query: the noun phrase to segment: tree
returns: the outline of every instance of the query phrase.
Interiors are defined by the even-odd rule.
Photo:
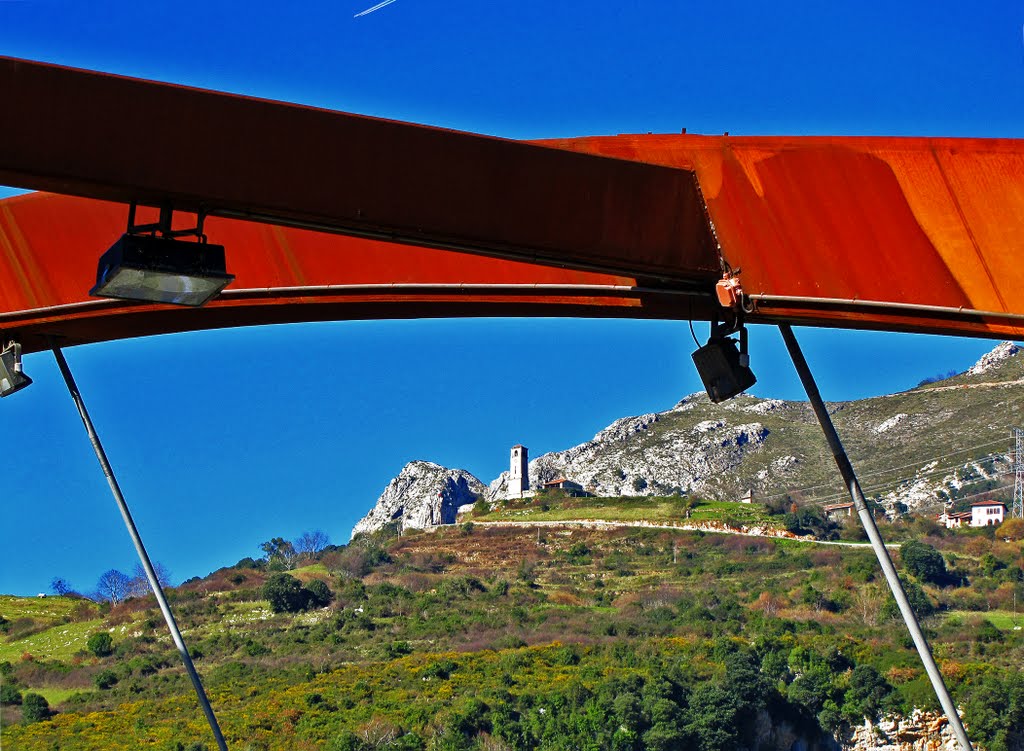
[[[902,544],[900,554],[905,569],[919,580],[941,585],[946,582],[948,576],[942,554],[931,545],[915,540],[911,540]]]
[[[113,652],[113,643],[112,638],[108,632],[99,632],[93,634],[88,638],[87,647],[90,652],[97,657],[103,657],[109,655]]]
[[[1018,518],[1007,518],[996,530],[996,536],[1003,539],[1014,541],[1024,540],[1024,519]]]
[[[141,563],[136,563],[129,585],[128,597],[144,597],[151,593],[150,583],[145,571]],[[170,572],[161,562],[152,562],[154,572],[161,587],[166,588],[171,586],[171,577]]]
[[[869,665],[862,664],[855,667],[850,677],[849,686],[844,697],[842,712],[853,723],[860,723],[864,717],[875,720],[884,703],[894,689],[876,669]]]
[[[330,540],[327,534],[319,529],[311,531],[306,531],[295,540],[292,544],[292,548],[296,554],[307,559],[311,559],[330,544]]]
[[[50,586],[51,590],[55,595],[64,596],[70,593],[73,590],[67,580],[61,577],[54,577],[51,582]]]
[[[43,696],[33,693],[27,693],[23,695],[22,704],[22,720],[24,724],[31,724],[48,719],[50,715],[50,708],[47,701]]]
[[[125,599],[129,594],[131,586],[131,580],[127,575],[120,571],[115,569],[111,569],[101,575],[97,583],[97,589],[100,599],[107,600],[115,604]]]
[[[289,570],[293,568],[296,556],[296,552],[292,543],[280,537],[276,537],[261,544],[260,548],[264,553],[265,560],[272,569],[281,570]]]
[[[309,601],[309,590],[305,589],[299,580],[286,573],[275,573],[267,580],[262,589],[262,596],[269,601],[272,610],[277,613],[284,612],[298,612],[307,608]]]

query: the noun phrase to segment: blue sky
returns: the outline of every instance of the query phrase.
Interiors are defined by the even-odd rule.
[[[371,0],[272,4],[225,2],[82,3],[47,0],[0,1],[0,54],[516,138],[689,130],[706,133],[1024,136],[1024,12],[1018,3],[798,3],[557,3],[450,0],[401,0],[357,20]],[[509,445],[524,442],[534,455],[581,443],[618,416],[665,409],[700,386],[688,356],[694,345],[685,322],[488,320],[350,322],[195,333],[79,347],[66,352],[151,553],[181,580],[257,554],[260,541],[320,527],[339,543],[406,461],[418,458],[466,468],[486,482],[506,468]],[[0,424],[5,432],[3,517],[5,536],[0,592],[33,594],[59,575],[88,592],[105,569],[134,567],[133,550],[51,356],[39,353],[25,358],[34,386],[0,403]],[[802,330],[799,335],[827,399],[846,399],[900,390],[936,373],[968,367],[995,342],[934,337]],[[803,395],[775,330],[754,329],[751,346],[758,395],[797,399]]]

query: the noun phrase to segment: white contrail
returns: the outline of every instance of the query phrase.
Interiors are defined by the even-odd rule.
[[[361,12],[354,15],[354,18],[356,18],[367,15],[384,7],[391,4],[397,0],[383,0],[383,1]]]

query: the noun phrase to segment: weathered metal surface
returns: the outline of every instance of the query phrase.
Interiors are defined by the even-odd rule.
[[[750,320],[1009,337],[1024,334],[1024,321],[1012,319],[1024,313],[1024,264],[1019,263],[1024,237],[1024,140],[836,137],[741,137],[677,135],[640,135],[570,139],[544,142],[558,147],[695,170],[723,255],[733,267],[742,269],[741,282],[746,293],[814,300],[762,303]],[[1007,316],[958,316],[954,312],[859,305],[858,301],[990,311]]]
[[[229,270],[239,278],[220,299],[200,311],[88,300],[97,258],[124,229],[126,206],[55,195],[29,195],[0,202],[0,335],[18,335],[29,351],[43,347],[45,334],[60,334],[67,344],[184,330],[264,323],[351,318],[504,315],[612,316],[707,319],[712,313],[720,253],[740,275],[752,322],[809,324],[996,337],[1024,338],[1024,268],[1017,261],[1024,232],[1024,140],[881,138],[728,137],[661,135],[578,138],[528,144],[0,58],[0,87],[9,116],[0,120],[0,182],[101,199],[163,204],[286,225],[324,228],[349,237],[213,217],[206,225],[211,241],[227,246]]]
[[[0,184],[101,199],[157,205],[169,201],[179,208],[302,226],[313,226],[376,238],[554,264],[570,261],[574,267],[627,275],[643,274],[688,283],[718,274],[718,262],[692,172],[565,151],[525,143],[0,57],[0,95],[6,116],[0,119]]]
[[[535,265],[435,249],[402,246],[364,239],[218,218],[208,219],[205,229],[211,241],[228,247],[228,269],[237,279],[221,297],[199,310],[89,298],[88,292],[95,279],[97,258],[126,229],[126,205],[36,192],[0,201],[0,336],[17,337],[28,352],[49,348],[45,336],[56,335],[66,345],[188,330],[318,320],[468,316],[680,317],[680,310],[707,317],[710,298],[639,291],[633,278]],[[140,221],[155,221],[157,212],[140,212]]]

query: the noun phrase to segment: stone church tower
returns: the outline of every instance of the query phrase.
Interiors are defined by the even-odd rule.
[[[522,498],[529,489],[528,460],[528,448],[519,444],[511,448],[509,480],[508,485],[508,498]]]

